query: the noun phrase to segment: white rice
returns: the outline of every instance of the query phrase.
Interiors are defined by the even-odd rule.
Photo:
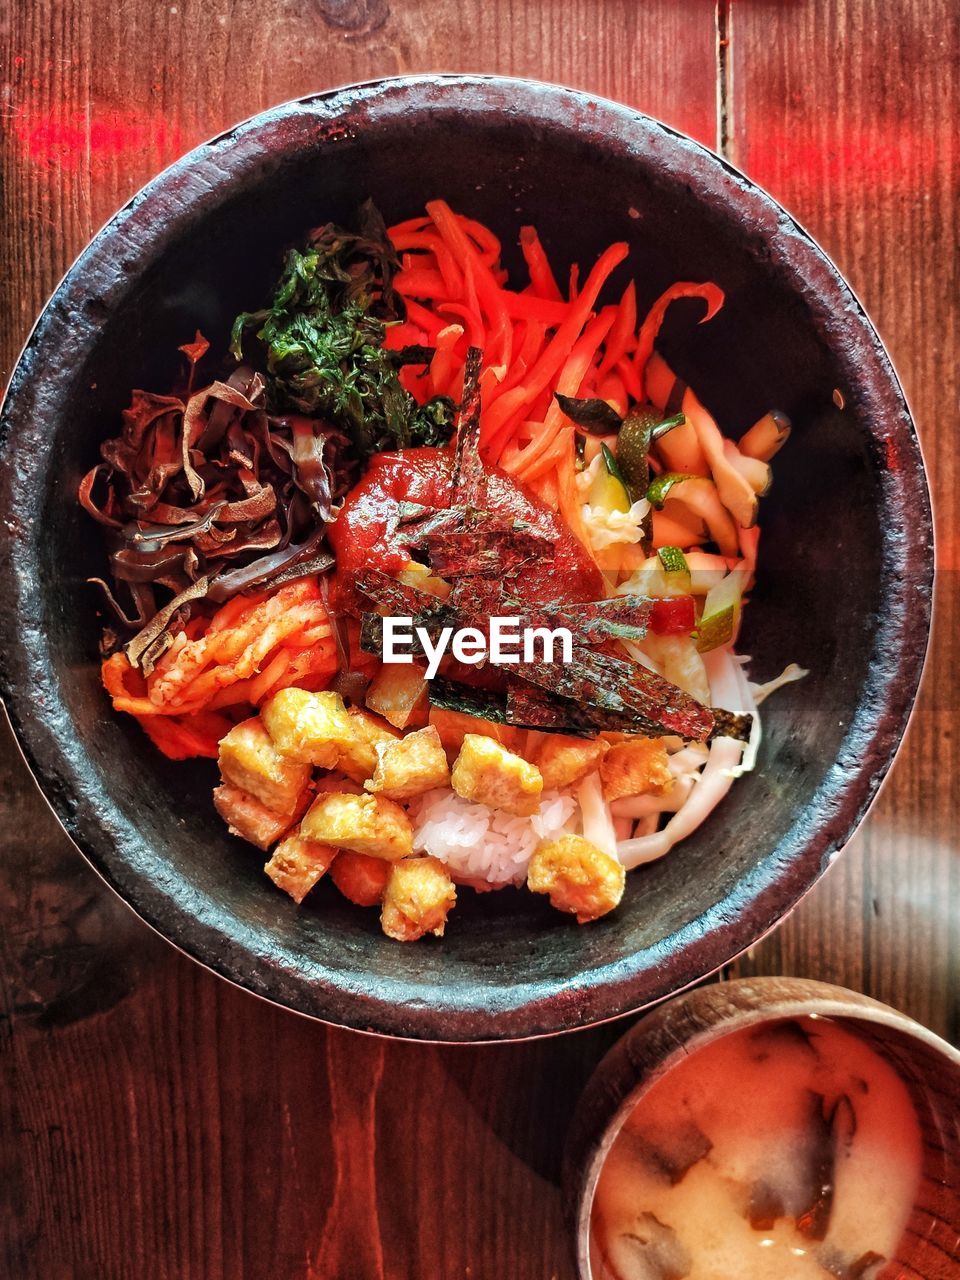
[[[462,799],[448,787],[428,792],[410,805],[409,815],[414,826],[413,849],[431,854],[448,865],[456,875],[497,885],[524,882],[530,857],[541,840],[555,839],[574,830],[577,805],[571,794],[550,791],[543,795],[538,814],[531,817],[519,817]]]

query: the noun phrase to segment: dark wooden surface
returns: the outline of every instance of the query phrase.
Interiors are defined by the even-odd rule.
[[[883,332],[917,415],[937,500],[940,566],[937,629],[921,702],[899,762],[859,837],[793,917],[735,967],[742,972],[797,973],[840,982],[886,1000],[957,1040],[958,1026],[960,612],[957,433],[958,291],[957,217],[960,32],[951,0],[660,0],[129,0],[14,0],[0,9],[0,217],[0,374],[5,380],[44,297],[97,226],[154,172],[207,135],[271,103],[349,80],[420,70],[486,70],[554,79],[631,102],[717,147],[764,184],[810,228],[845,271]],[[398,1277],[540,1280],[571,1275],[556,1178],[565,1127],[579,1090],[618,1027],[522,1046],[439,1048],[389,1043],[314,1025],[270,1007],[208,975],[156,938],[102,887],[56,827],[4,731],[0,810],[0,1279],[279,1280]]]

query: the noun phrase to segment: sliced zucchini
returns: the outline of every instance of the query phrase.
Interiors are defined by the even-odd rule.
[[[692,583],[691,574],[685,555],[679,547],[667,546],[658,549],[657,554],[662,568],[664,580],[670,595],[685,594],[691,594]]]
[[[589,505],[608,511],[629,511],[632,504],[629,492],[613,454],[606,444],[601,445],[602,463],[591,483],[588,495]]]
[[[744,577],[743,572],[736,571],[729,574],[708,592],[698,626],[697,637],[697,648],[702,654],[730,642],[736,634],[741,611]]]

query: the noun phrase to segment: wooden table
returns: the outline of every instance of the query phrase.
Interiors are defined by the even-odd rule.
[[[273,103],[350,80],[425,70],[482,70],[561,81],[634,104],[721,150],[780,199],[817,236],[854,285],[887,341],[917,416],[937,503],[940,569],[935,637],[922,697],[897,766],[865,826],[837,865],[778,932],[733,967],[737,972],[805,974],[848,985],[884,1000],[958,1040],[960,953],[960,684],[958,390],[958,148],[960,29],[952,0],[339,0],[123,0],[11,0],[0,19],[3,241],[0,250],[0,367],[5,381],[32,320],[68,263],[105,218],[155,172],[211,133]],[[387,1278],[537,1280],[572,1275],[556,1180],[565,1126],[582,1084],[619,1026],[521,1046],[438,1048],[386,1042],[313,1024],[262,1003],[201,970],[156,937],[108,893],[61,834],[5,734],[0,885],[0,1275],[16,1280]]]

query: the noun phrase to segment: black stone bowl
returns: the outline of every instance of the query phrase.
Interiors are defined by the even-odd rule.
[[[856,299],[818,247],[770,198],[700,145],[629,109],[560,88],[500,79],[442,76],[374,82],[283,105],[204,145],[160,175],[102,230],[63,281],[42,316],[13,375],[2,418],[2,694],[26,755],[60,821],[102,876],[146,921],[191,956],[246,988],[300,1012],[356,1028],[439,1041],[519,1038],[557,1032],[634,1011],[705,976],[757,940],[810,888],[862,818],[900,742],[918,684],[929,627],[932,550],[929,498],[917,439],[894,370]],[[503,237],[509,267],[518,267],[517,228],[535,222],[555,263],[588,265],[610,241],[626,238],[633,250],[614,287],[634,273],[645,305],[674,280],[715,280],[728,295],[720,316],[701,329],[695,303],[674,307],[663,343],[668,357],[733,435],[774,405],[793,417],[795,434],[776,460],[776,487],[764,501],[761,570],[740,646],[765,678],[796,660],[811,674],[767,703],[759,769],[739,782],[705,826],[662,861],[632,874],[620,909],[582,929],[535,897],[507,890],[490,898],[464,891],[444,939],[404,947],[382,937],[375,913],[354,908],[324,884],[301,910],[268,883],[258,854],[229,837],[210,804],[213,766],[166,763],[130,719],[113,715],[98,681],[98,599],[85,580],[105,569],[99,532],[75,503],[76,487],[135,387],[167,388],[182,344],[199,328],[222,350],[233,314],[261,303],[286,246],[318,221],[344,219],[370,194],[390,221],[414,214],[437,194],[494,227]]]

